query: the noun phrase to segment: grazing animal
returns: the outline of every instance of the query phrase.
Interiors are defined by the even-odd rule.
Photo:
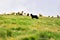
[[[17,11],[16,15],[24,15],[22,13],[18,12]]]
[[[54,16],[50,17],[53,18],[54,18]]]
[[[49,15],[48,17],[50,17]]]
[[[44,15],[40,14],[38,15],[41,17]]]
[[[32,20],[34,18],[38,19],[38,16],[36,15],[32,15],[31,13]]]
[[[24,16],[26,16],[26,13],[24,13]]]
[[[58,16],[57,14],[57,18],[60,18],[59,14]]]
[[[16,15],[20,15],[20,12],[17,12]]]
[[[21,15],[23,15],[23,11],[24,12],[23,10],[20,14]]]
[[[6,14],[9,15],[11,14]]]
[[[29,13],[26,15],[29,16]]]
[[[18,15],[18,13],[15,14]]]
[[[12,12],[11,15],[15,15],[15,12]]]
[[[26,15],[26,13],[23,14]]]

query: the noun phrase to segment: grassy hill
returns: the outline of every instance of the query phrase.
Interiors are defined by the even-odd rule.
[[[0,15],[0,40],[60,40],[60,19],[58,18],[53,18],[43,17],[39,17],[39,19],[31,19],[31,17],[29,16],[25,16],[11,15]]]

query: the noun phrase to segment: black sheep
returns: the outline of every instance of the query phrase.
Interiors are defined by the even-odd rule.
[[[32,15],[31,13],[32,20],[34,18],[38,19],[38,16],[36,15]]]

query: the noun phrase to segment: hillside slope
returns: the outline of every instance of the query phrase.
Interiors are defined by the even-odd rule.
[[[43,17],[39,17],[39,19],[31,19],[31,17],[29,16],[25,16],[11,15],[3,15],[1,16],[0,14],[0,40],[59,40],[60,38],[60,19],[58,18],[53,18]]]

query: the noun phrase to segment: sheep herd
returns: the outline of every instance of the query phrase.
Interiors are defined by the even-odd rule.
[[[9,14],[1,14],[4,15],[16,15],[23,16],[21,15],[31,16],[32,19],[36,18],[34,19],[39,19],[39,16],[42,17],[44,16],[41,14],[38,15],[40,16],[31,14],[27,13],[23,13],[25,12],[23,11],[19,12],[15,13],[17,12],[13,12]],[[50,18],[54,18],[54,16],[47,16]],[[58,16],[57,14],[57,18],[60,18],[59,14]]]

